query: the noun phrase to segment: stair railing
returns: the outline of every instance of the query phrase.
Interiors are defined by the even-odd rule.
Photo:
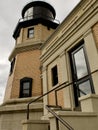
[[[34,103],[35,102],[54,91],[55,92],[55,98],[56,98],[56,105],[58,105],[58,102],[57,102],[57,91],[58,91],[71,85],[73,85],[75,82],[70,82],[69,84],[68,82],[65,82],[56,87],[56,88],[54,88],[53,89],[43,94],[43,95],[42,95],[37,98],[31,101],[27,104],[27,120],[29,120],[29,109],[30,109],[30,104]],[[63,120],[63,121],[61,121],[62,119],[59,119],[60,117],[58,117],[58,115],[55,114],[55,116],[57,116],[56,118],[58,119],[61,123],[64,123],[64,125],[67,123],[68,125],[66,125],[66,128],[68,126],[70,127],[69,130],[75,130],[68,123]],[[98,72],[98,69],[83,77],[87,77],[90,76],[96,72]],[[50,109],[49,109],[50,112]],[[82,90],[81,91],[82,91]],[[83,92],[82,92],[83,93]],[[85,93],[84,93],[85,94]],[[52,112],[51,113],[52,113]],[[54,113],[53,113],[54,114]],[[65,123],[64,122],[65,122]]]
[[[27,105],[27,120],[29,120],[29,109],[30,109],[30,104],[34,103],[34,102],[38,101],[38,100],[51,93],[51,92],[56,91],[56,89],[62,89],[62,88],[68,87],[68,86],[73,84],[73,82],[70,83],[65,82],[59,85],[59,86],[47,92],[48,92],[43,94],[43,95],[40,96],[37,98],[28,103],[28,105]],[[51,112],[56,118],[57,119],[57,122],[60,121],[68,130],[74,130],[67,122],[63,120],[61,117],[58,116],[55,112],[51,110],[48,105],[46,107],[49,110],[49,112]],[[59,127],[57,128],[59,130]],[[58,105],[56,104],[56,105]],[[56,94],[56,93],[55,93]],[[56,96],[55,97],[56,97]],[[56,100],[57,100],[57,99]],[[57,106],[58,107],[58,106]],[[57,123],[58,124],[58,123]]]
[[[56,119],[62,123],[68,130],[74,130],[68,123],[56,114],[56,112],[54,112],[50,107],[52,106],[46,105],[46,109],[55,117],[56,117]]]
[[[61,86],[65,87],[64,86],[66,87],[69,86],[65,84],[68,82],[65,82],[59,85],[59,86],[47,92],[35,99],[31,101],[27,104],[27,120],[29,120],[29,114],[30,104],[31,104],[37,101],[47,95],[56,90],[56,89],[61,87]],[[71,82],[70,84],[72,84]],[[65,86],[65,85],[66,85],[67,86]]]

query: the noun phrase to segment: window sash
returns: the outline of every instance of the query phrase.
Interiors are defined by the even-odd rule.
[[[69,51],[70,57],[70,63],[72,72],[73,84],[74,91],[75,103],[77,107],[79,104],[78,97],[80,97],[87,94],[92,93],[94,93],[94,89],[92,80],[91,76],[88,76],[89,72],[90,74],[90,69],[88,59],[86,54],[85,45],[82,43],[85,41],[83,41],[80,43],[81,44],[71,49],[70,53]]]
[[[27,97],[31,97],[32,93],[32,79],[30,78],[24,78],[20,80],[20,98]]]
[[[34,28],[29,28],[28,31],[28,38],[33,38],[34,34]]]
[[[51,71],[52,71],[52,85],[54,86],[58,84],[58,76],[57,65],[53,67]]]

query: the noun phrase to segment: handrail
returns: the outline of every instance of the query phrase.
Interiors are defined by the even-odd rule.
[[[56,105],[58,105],[57,96],[57,92],[60,90],[65,88],[65,86],[64,86],[57,88],[55,91],[55,95]],[[98,69],[95,70],[87,75],[86,75],[83,77],[81,78],[86,78],[97,72],[98,72]],[[76,82],[80,80],[79,78],[79,80],[72,82],[68,83],[66,86],[66,87],[76,83]],[[82,89],[77,88],[82,94],[86,95],[86,93],[81,90]]]
[[[61,86],[66,84],[66,82],[63,83],[56,88],[53,89],[47,92],[35,99],[31,101],[27,104],[27,120],[29,120],[29,108],[30,104],[37,101],[47,95],[52,92],[58,88],[62,87]]]
[[[58,119],[68,130],[74,130],[68,123],[56,114],[56,112],[55,112],[51,109],[49,108],[52,106],[46,105],[46,109]]]
[[[98,72],[98,69],[96,69],[96,70],[92,72],[87,75],[86,75],[83,77],[81,78],[86,78],[97,72]],[[78,80],[73,82],[67,83],[66,81],[67,85],[68,86],[77,82],[78,81],[80,80]],[[60,88],[59,86],[56,90],[58,91],[62,88],[62,89],[65,88],[64,86],[62,87]]]
[[[71,83],[65,82],[61,84],[55,88],[54,88],[51,90],[45,93],[34,100],[30,101],[27,105],[27,120],[29,120],[29,110],[30,104],[37,101],[50,93],[54,91],[55,91],[56,96],[55,94],[56,98],[56,105],[58,105],[57,102],[57,93],[56,92],[71,85],[75,83],[76,82],[69,82]],[[89,76],[90,76],[96,72],[98,72],[98,69],[96,69],[96,70],[92,72],[85,76],[84,75],[85,78]],[[72,127],[71,129],[71,125],[69,129],[70,130],[74,130]],[[58,117],[56,118],[59,120]],[[62,122],[64,121],[59,121],[61,122]],[[57,114],[57,116],[58,116],[58,115]],[[61,119],[60,118],[60,120],[61,120]]]
[[[67,87],[73,84],[75,82],[71,82],[69,83],[65,82],[61,84],[57,87],[47,92],[35,99],[31,101],[27,104],[27,120],[29,120],[29,107],[31,103],[32,105],[32,103],[37,101],[50,93],[54,91],[56,92],[57,91]],[[56,101],[57,103],[57,98]],[[64,86],[63,87],[63,85],[64,85]],[[57,104],[56,103],[56,105],[57,105]]]

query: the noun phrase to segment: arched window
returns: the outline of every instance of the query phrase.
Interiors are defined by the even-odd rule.
[[[20,82],[20,97],[19,95],[20,98],[31,97],[32,95],[32,78],[24,77],[26,78],[21,79]]]

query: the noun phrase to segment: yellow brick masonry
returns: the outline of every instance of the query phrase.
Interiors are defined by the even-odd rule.
[[[50,28],[49,31],[47,27],[40,24],[37,25],[33,26],[31,26],[26,28],[22,28],[21,31],[19,39],[18,37],[16,43],[18,44],[25,43],[36,42],[43,41],[44,42],[54,31],[54,29]],[[27,38],[28,33],[28,29],[31,28],[34,27],[34,37],[32,38]]]
[[[32,90],[32,96],[38,96],[42,94],[42,89],[40,75],[41,73],[39,67],[40,69],[40,58],[39,60],[40,54],[40,50],[36,49],[37,50],[30,50],[22,52],[21,53],[21,48],[19,53],[18,51],[18,54],[16,54],[16,60],[13,73],[9,76],[6,89],[4,100],[5,101],[9,99],[19,98],[20,86],[20,79],[24,78],[25,77],[29,77],[33,79]],[[32,26],[25,28],[23,28],[21,29],[19,37],[16,40],[16,45],[19,44],[23,45],[26,44],[28,45],[29,44],[43,43],[54,31],[54,29],[48,29],[47,27],[40,24]],[[28,28],[31,28],[34,27],[34,37],[32,38],[28,38],[27,36],[28,32]],[[14,53],[15,49],[11,57],[13,58]]]
[[[37,96],[42,94],[42,89],[40,75],[41,74],[40,71],[40,63],[39,58],[40,54],[40,50],[32,50],[34,51],[29,51],[21,53],[17,55],[17,61],[14,72],[14,78],[12,86],[11,94],[11,98],[19,98],[20,84],[20,79],[24,78],[25,77],[29,77],[33,79],[32,90],[32,96]]]

